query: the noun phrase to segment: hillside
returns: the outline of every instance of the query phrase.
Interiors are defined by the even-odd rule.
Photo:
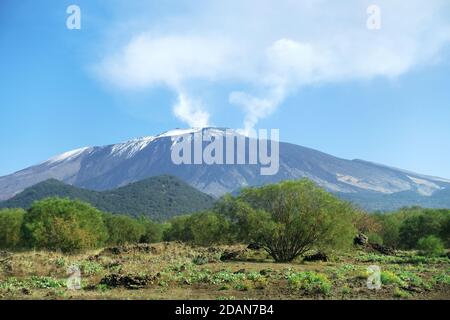
[[[403,207],[418,206],[426,208],[450,208],[450,189],[443,189],[436,192],[430,196],[419,195],[416,193],[409,191],[400,192],[392,194],[383,194],[372,192],[350,193],[339,193],[335,194],[340,198],[352,202],[362,208],[369,211],[392,211]]]
[[[81,200],[89,203],[101,210],[114,213],[138,216],[143,214],[153,219],[160,220],[164,220],[173,216],[190,213],[210,208],[214,202],[214,198],[199,191],[173,176],[159,176],[150,178],[116,189],[100,192],[80,188],[69,185],[54,179],[44,181],[26,189],[14,197],[6,201],[0,203],[0,208],[29,208],[34,201],[49,197],[55,196]]]

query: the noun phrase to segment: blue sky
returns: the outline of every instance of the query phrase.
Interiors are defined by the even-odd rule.
[[[178,127],[212,125],[234,128],[279,128],[281,140],[317,149],[343,158],[368,160],[422,173],[450,178],[450,7],[445,1],[410,1],[406,8],[404,1],[318,1],[272,1],[268,0],[226,1],[105,1],[80,0],[64,1],[2,0],[0,4],[0,175],[8,174],[69,150],[85,146],[110,144],[141,136],[153,135]],[[377,31],[368,30],[366,7],[376,2],[381,9],[382,29]],[[66,25],[66,7],[76,3],[81,9],[81,30],[67,30]]]

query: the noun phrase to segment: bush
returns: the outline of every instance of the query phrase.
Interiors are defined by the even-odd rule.
[[[18,247],[21,241],[21,229],[24,217],[25,211],[22,209],[5,209],[0,211],[0,248],[11,249]]]
[[[403,223],[400,229],[400,240],[401,244],[404,248],[411,249],[415,248],[418,243],[418,239],[432,235],[438,236],[441,230],[442,218],[437,212],[429,211],[425,211],[411,216],[406,219]]]
[[[72,252],[101,246],[107,238],[107,231],[103,219],[102,213],[88,204],[78,201],[56,198],[48,198],[34,203],[28,213],[24,216],[23,233],[26,244],[31,247],[53,250],[60,250],[64,252]]]
[[[382,243],[387,246],[391,247],[396,248],[400,247],[400,228],[403,222],[404,218],[404,214],[396,212],[397,213],[379,214],[375,214],[374,217],[381,223],[381,227],[378,233],[382,239]]]
[[[127,216],[120,215],[106,214],[104,218],[106,227],[107,227],[109,237],[107,243],[114,245],[119,245],[127,243],[138,243],[145,234],[145,226],[135,219]]]
[[[192,231],[193,238],[193,242],[198,245],[207,246],[211,245],[215,243],[222,243],[227,242],[229,225],[228,221],[226,221],[224,217],[212,212],[204,212],[199,214],[193,215],[191,218],[190,226]]]
[[[256,210],[248,203],[244,199],[234,198],[228,195],[227,195],[218,202],[216,206],[215,211],[226,218],[230,222],[227,231],[227,236],[230,241],[235,242],[254,242],[260,232],[266,228],[272,228],[271,225],[272,220],[270,213],[262,210]]]
[[[165,225],[156,223],[149,219],[145,218],[141,218],[140,217],[139,222],[143,227],[144,232],[140,239],[141,244],[142,243],[156,243],[162,241],[163,237],[164,230],[169,226]]]
[[[375,214],[374,217],[378,220],[381,225],[381,230],[376,232],[382,239],[384,245],[392,247],[407,249],[415,249],[419,239],[430,235],[434,235],[441,238],[446,245],[450,245],[450,210],[444,209],[426,209],[419,207],[412,207],[410,208],[404,208],[395,212],[384,214]]]
[[[356,231],[354,225],[355,211],[348,203],[341,201],[329,193],[318,187],[313,182],[306,180],[284,182],[259,188],[244,189],[234,204],[227,203],[217,206],[222,213],[229,218],[234,228],[238,229],[238,236],[248,241],[259,243],[277,262],[288,262],[314,248],[325,250],[329,248],[337,249],[350,246]]]
[[[382,245],[383,243],[383,239],[379,234],[375,233],[369,233],[368,235],[369,243],[373,244],[377,244]]]
[[[406,284],[401,278],[394,273],[389,271],[382,271],[381,274],[381,280],[382,284],[388,285],[392,284],[394,285],[405,286]]]
[[[442,228],[440,234],[441,238],[445,243],[447,248],[450,248],[450,212],[447,217],[445,222],[443,223]]]
[[[188,216],[180,216],[170,220],[170,226],[166,231],[163,238],[167,241],[171,241],[178,240],[186,242],[191,242],[198,245],[207,246],[217,243],[221,243],[228,242],[229,236],[229,222],[222,216],[213,212],[203,212]]]
[[[190,216],[184,215],[186,216],[180,216],[173,218],[169,222],[169,227],[165,231],[163,237],[165,241],[173,241],[177,240],[185,242],[190,242],[194,239],[190,223],[192,221]]]
[[[422,252],[422,254],[429,256],[438,256],[444,253],[444,246],[442,241],[438,237],[431,235],[420,239],[419,240],[417,244],[417,248]]]
[[[307,271],[309,272],[301,272],[289,274],[287,276],[289,287],[293,290],[302,290],[309,294],[319,293],[324,294],[329,294],[331,290],[332,284],[326,275],[318,273]]]

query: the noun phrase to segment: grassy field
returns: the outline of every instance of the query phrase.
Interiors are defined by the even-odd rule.
[[[413,252],[398,251],[395,256],[382,255],[357,249],[346,254],[330,255],[329,262],[304,262],[300,260],[289,264],[274,263],[263,251],[250,250],[243,246],[194,247],[174,242],[148,245],[121,246],[74,255],[64,255],[59,253],[38,251],[14,252],[0,251],[0,299],[212,299],[216,300],[251,299],[450,299],[450,260],[446,257],[429,258],[420,256]],[[378,265],[381,269],[382,288],[378,290],[368,290],[366,283],[368,275],[367,266]],[[66,286],[69,266],[77,265],[81,272],[81,290],[69,290]],[[220,261],[224,254],[234,258],[229,261]]]

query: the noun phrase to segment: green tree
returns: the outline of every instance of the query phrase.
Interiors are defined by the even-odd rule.
[[[441,239],[444,241],[447,248],[450,248],[450,209],[449,212],[447,216],[445,218],[442,224],[440,235]]]
[[[0,248],[11,249],[18,247],[21,241],[21,230],[25,213],[24,209],[5,209],[0,211]]]
[[[170,225],[163,236],[166,241],[172,241],[177,240],[185,242],[190,242],[198,245],[207,246],[216,243],[222,243],[229,242],[229,229],[230,225],[228,221],[225,217],[214,212],[207,211],[187,216],[181,216],[173,218],[169,221]]]
[[[381,226],[377,233],[381,238],[384,245],[395,248],[400,248],[400,229],[402,225],[405,218],[405,213],[401,212],[397,212],[395,213],[389,213],[385,214],[381,213],[374,215],[374,218],[378,220]]]
[[[141,237],[140,242],[145,243],[156,243],[162,241],[164,230],[168,227],[164,224],[160,224],[153,221],[147,218],[143,217],[139,218],[139,223],[143,226],[144,230],[144,232],[142,236]]]
[[[228,239],[232,242],[248,242],[254,241],[257,236],[256,232],[266,226],[271,220],[270,214],[265,213],[261,210],[256,210],[248,203],[244,200],[239,198],[234,198],[230,195],[226,195],[217,203],[214,210],[224,217],[229,221],[229,225],[226,231]]]
[[[193,238],[193,242],[198,245],[208,246],[217,243],[223,243],[228,241],[228,234],[229,224],[227,220],[222,216],[216,213],[212,212],[203,212],[191,216],[189,226],[190,226]]]
[[[429,236],[419,239],[418,244],[417,242],[417,247],[422,253],[423,254],[430,256],[436,256],[440,255],[444,253],[444,246],[442,240],[437,237],[433,235],[429,235]]]
[[[447,244],[449,243],[450,233],[450,210],[446,209],[427,209],[419,207],[406,207],[394,212],[388,213],[377,213],[372,216],[381,224],[381,229],[375,233],[382,238],[384,245],[400,248],[411,249],[416,248],[417,243],[420,238],[424,238],[431,234],[439,237]]]
[[[192,231],[191,225],[192,221],[191,217],[187,215],[179,216],[172,218],[169,222],[169,227],[165,231],[163,237],[165,241],[175,241],[177,240],[185,242],[189,242],[193,241],[194,237]]]
[[[52,250],[60,250],[64,252],[72,252],[101,246],[107,238],[107,231],[103,219],[102,213],[88,204],[78,201],[56,198],[48,198],[43,200],[35,202],[25,216],[24,220],[23,229],[24,240],[28,246],[36,248],[42,248]]]
[[[145,226],[137,220],[127,216],[110,214],[105,214],[104,220],[108,231],[108,244],[119,245],[127,243],[138,243],[145,234]]]
[[[341,201],[329,193],[318,187],[312,182],[306,179],[299,181],[289,181],[257,188],[244,189],[234,204],[227,203],[219,205],[220,212],[230,218],[236,228],[242,228],[237,233],[239,238],[245,238],[249,241],[257,241],[277,262],[288,262],[314,248],[326,249],[331,247],[336,248],[342,248],[350,246],[356,231],[354,224],[355,211],[348,203]]]
[[[407,249],[411,249],[415,248],[417,243],[420,238],[426,237],[430,235],[439,236],[442,228],[442,217],[437,211],[429,210],[422,211],[414,212],[407,218],[406,218],[400,228],[399,234],[400,242],[401,246]]]

